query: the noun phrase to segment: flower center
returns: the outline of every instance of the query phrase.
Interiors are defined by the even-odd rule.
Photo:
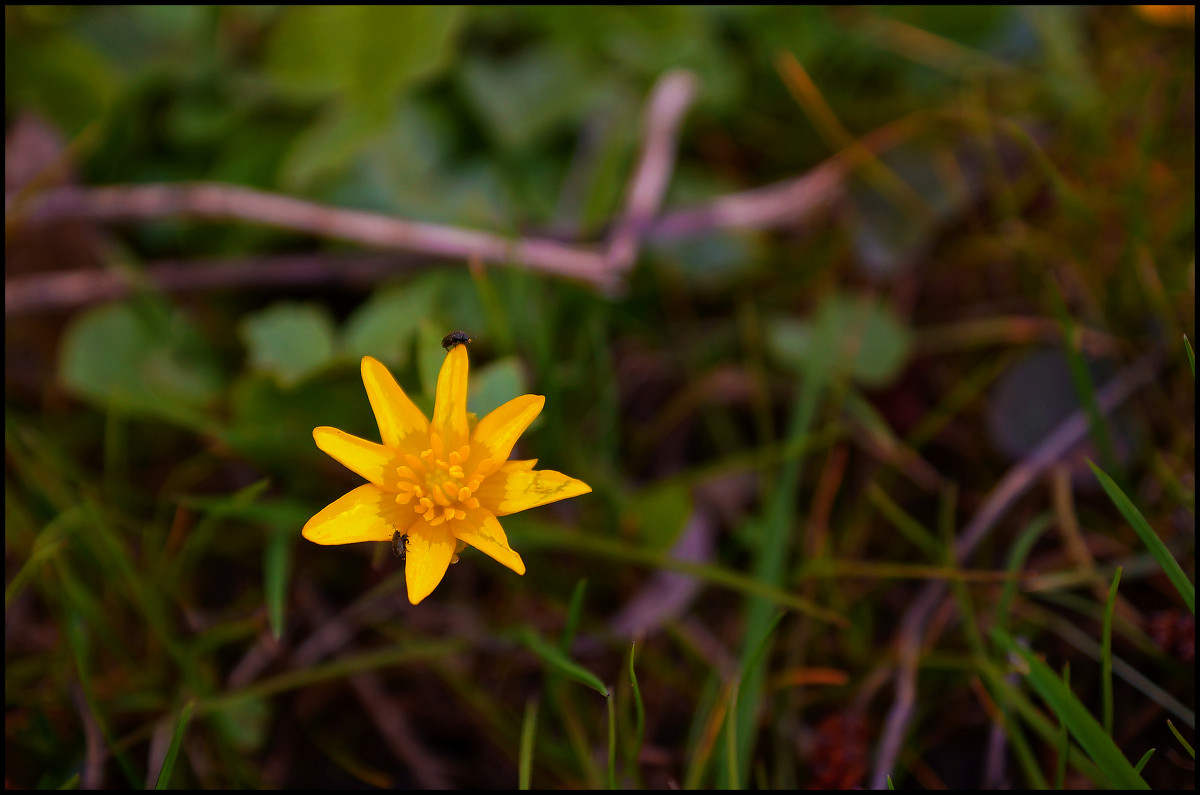
[[[396,500],[401,505],[413,504],[414,510],[432,527],[449,520],[460,520],[465,518],[467,510],[479,507],[479,501],[473,495],[486,477],[494,471],[495,465],[489,457],[470,466],[470,445],[464,445],[456,450],[447,451],[439,434],[430,433],[430,447],[418,455],[404,454],[405,464],[397,468],[398,477]]]

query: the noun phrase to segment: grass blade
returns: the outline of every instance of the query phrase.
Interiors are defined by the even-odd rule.
[[[1048,665],[1037,658],[1033,653],[1019,645],[1002,629],[994,627],[990,633],[994,641],[1007,652],[1018,657],[1024,662],[1028,680],[1034,689],[1059,717],[1079,743],[1113,785],[1120,789],[1148,789],[1148,785],[1134,769],[1110,737],[1065,684]]]
[[[1088,463],[1108,495],[1145,544],[1164,572],[1181,595],[1190,611],[1195,615],[1195,588],[1173,556],[1137,508],[1110,477],[1089,460]]]
[[[532,761],[538,714],[538,702],[536,698],[530,698],[527,702],[522,727],[519,754],[519,778],[518,789],[523,790],[530,790]]]
[[[520,634],[520,639],[525,646],[536,655],[551,669],[593,689],[607,698],[611,694],[601,680],[594,674],[568,657],[556,646],[548,642],[530,630],[525,630]]]
[[[170,745],[163,760],[162,766],[156,781],[155,789],[160,790],[168,788],[173,770],[187,726],[190,722],[195,705],[195,699],[189,699],[184,705],[180,713]]]
[[[511,523],[514,529],[508,532],[509,542],[520,543],[529,548],[539,547],[573,551],[605,557],[626,563],[679,572],[763,601],[769,606],[773,603],[839,626],[847,626],[847,620],[835,611],[819,606],[780,587],[766,584],[757,578],[745,575],[720,566],[677,559],[664,552],[571,530],[515,516],[506,518],[506,523]]]
[[[1168,727],[1175,737],[1181,743],[1192,759],[1195,759],[1195,749],[1188,743],[1170,720],[1167,720]]]
[[[1102,673],[1103,723],[1106,732],[1111,736],[1113,728],[1112,657],[1112,626],[1115,602],[1122,569],[1118,567],[1112,584],[1106,604],[1102,629],[1102,649],[1101,653]]]
[[[645,720],[645,709],[634,667],[636,648],[636,642],[631,644],[629,659],[629,673],[635,706],[636,714],[634,741],[634,760],[636,761],[640,756],[644,740]]]
[[[585,577],[579,581],[574,588],[560,645],[563,652],[568,655],[580,622],[587,581]]]
[[[1186,350],[1193,377],[1195,379],[1195,361],[1194,352],[1186,334],[1183,337]]]
[[[1062,790],[1064,786],[1069,750],[1069,731],[1065,721],[1060,718],[1060,730],[1057,748],[1058,752],[1054,789]],[[1069,663],[1063,666],[1063,684],[1069,691],[1070,685],[1070,670]]]
[[[1155,752],[1156,748],[1150,748],[1143,756],[1135,766],[1135,770],[1140,774],[1143,769]]]
[[[616,720],[615,699],[610,695],[606,700],[608,719],[608,749],[607,772],[607,785],[610,790],[616,790],[616,776],[615,772],[616,762]]]
[[[1015,575],[1020,572],[1026,558],[1041,535],[1051,524],[1051,517],[1047,514],[1041,514],[1033,519],[1021,533],[1011,548],[1006,570],[1010,574],[1014,575],[1013,579],[1005,581],[1000,597],[997,601],[994,612],[994,623],[1003,627],[1007,626],[1011,602],[1015,598],[1018,581]]]
[[[293,528],[274,527],[268,530],[264,555],[264,596],[268,611],[269,624],[273,638],[278,641],[282,636],[285,625],[285,613],[287,600],[288,578],[294,540],[298,537]]]
[[[733,715],[737,725],[737,755],[738,779],[747,779],[750,769],[750,762],[757,733],[754,729],[766,674],[757,662],[761,655],[756,647],[769,638],[773,620],[774,606],[763,597],[755,596],[747,601],[745,612],[744,644],[741,652],[742,672],[737,708]],[[757,584],[779,589],[785,582],[796,495],[802,468],[800,458],[785,463],[775,483],[761,522],[752,578]],[[798,393],[795,397],[786,435],[786,440],[798,442],[809,436],[828,376],[820,363],[810,363],[801,379]]]
[[[1090,436],[1100,454],[1101,459],[1109,469],[1115,469],[1116,459],[1112,439],[1107,420],[1100,410],[1096,398],[1094,381],[1080,349],[1081,332],[1078,325],[1070,315],[1055,282],[1051,279],[1050,299],[1063,337],[1063,348],[1074,389],[1088,420]]]

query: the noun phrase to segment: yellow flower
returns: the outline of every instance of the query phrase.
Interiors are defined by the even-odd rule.
[[[406,578],[409,600],[415,605],[431,593],[465,544],[473,546],[519,574],[525,574],[524,563],[508,542],[497,517],[590,492],[588,484],[555,471],[534,469],[537,460],[508,461],[516,440],[541,411],[546,398],[536,395],[517,396],[475,423],[467,411],[468,359],[465,345],[457,345],[448,352],[439,375],[432,422],[413,404],[385,367],[371,356],[362,358],[362,377],[381,435],[380,445],[329,427],[317,427],[313,433],[318,448],[369,481],[333,502],[306,523],[302,535],[315,543],[327,545],[369,541],[391,541],[395,532],[407,533]]]

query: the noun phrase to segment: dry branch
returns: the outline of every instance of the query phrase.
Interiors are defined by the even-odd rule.
[[[674,167],[680,126],[695,93],[695,77],[679,70],[662,76],[645,107],[641,152],[627,191],[627,202],[606,246],[570,244],[547,238],[513,237],[335,207],[239,186],[216,183],[125,185],[94,188],[60,187],[6,202],[6,236],[16,229],[75,217],[105,223],[140,222],[169,218],[254,223],[386,250],[519,267],[583,282],[607,293],[618,289],[646,240],[666,241],[714,232],[762,230],[798,224],[838,199],[847,174],[860,166],[863,152],[882,152],[909,136],[920,122],[914,118],[893,122],[864,137],[856,148],[836,155],[804,175],[754,189],[728,194],[691,208],[658,214]],[[307,284],[381,277],[388,274],[386,254],[352,257],[353,275],[341,272],[347,260],[319,255],[190,263],[153,263],[145,270],[145,281],[159,289],[175,291],[255,284]],[[6,279],[6,317],[80,306],[125,296],[136,287],[127,276],[109,272],[77,271],[27,275]],[[412,262],[396,258],[397,267]]]

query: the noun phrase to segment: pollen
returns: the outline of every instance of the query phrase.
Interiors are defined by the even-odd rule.
[[[406,454],[403,459],[405,463],[396,468],[397,479],[395,500],[399,505],[412,505],[418,515],[432,527],[445,522],[464,519],[468,510],[481,506],[474,494],[484,480],[496,468],[491,458],[485,458],[472,465],[469,444],[448,452],[441,438],[434,433],[430,439],[430,447],[418,455]]]

